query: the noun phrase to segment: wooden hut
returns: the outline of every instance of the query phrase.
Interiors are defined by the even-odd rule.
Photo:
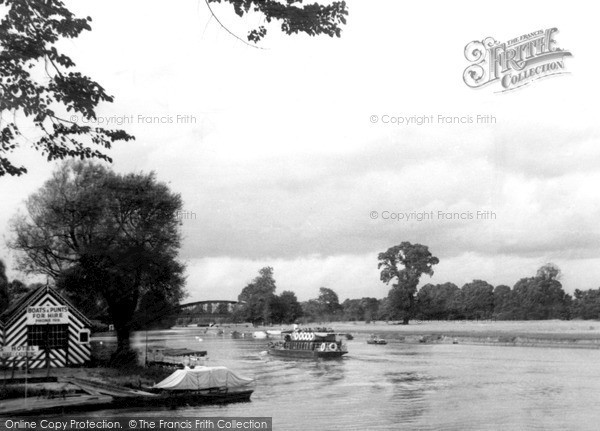
[[[5,360],[11,349],[15,351],[20,350],[21,354],[8,357],[8,362],[18,367],[41,368],[83,365],[90,360],[90,321],[69,302],[55,290],[48,286],[43,286],[27,293],[0,316],[0,344],[4,353]],[[22,354],[23,350],[34,350],[27,355]]]

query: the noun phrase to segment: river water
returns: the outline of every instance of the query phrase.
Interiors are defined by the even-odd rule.
[[[275,358],[265,354],[267,341],[248,338],[234,339],[227,335],[205,334],[201,328],[148,332],[149,347],[183,347],[207,350],[210,355],[206,365],[225,365],[237,373],[256,379],[255,390],[250,402],[223,406],[205,406],[168,411],[112,410],[88,414],[101,418],[136,415],[182,417],[239,416],[272,416],[274,430],[459,430],[538,429],[542,430],[587,429],[594,430],[600,428],[600,350],[436,344],[409,344],[367,345],[364,336],[346,342],[350,353],[341,360],[323,361],[295,360]],[[146,337],[144,333],[138,333],[134,344],[143,351]]]

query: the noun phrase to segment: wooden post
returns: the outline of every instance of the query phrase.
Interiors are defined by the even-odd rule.
[[[8,362],[8,358],[3,357],[2,360],[4,371],[4,387],[6,387],[7,383],[7,374]]]
[[[25,357],[26,375],[26,381],[27,379],[27,375],[29,372],[29,356],[27,351],[28,347],[28,343],[26,341],[25,348]]]
[[[48,324],[46,324],[45,329],[45,334],[44,349],[46,361],[47,372],[47,376],[51,375],[50,374],[50,352],[48,346]]]
[[[14,380],[14,376],[16,364],[16,357],[13,357],[12,367],[11,380]]]

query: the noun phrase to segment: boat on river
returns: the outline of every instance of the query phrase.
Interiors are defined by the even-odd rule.
[[[197,366],[193,368],[186,367],[176,371],[162,381],[156,384],[149,390],[158,397],[147,397],[139,399],[143,404],[179,406],[183,404],[190,405],[241,402],[249,401],[254,389],[248,388],[255,380],[237,374],[223,366]]]
[[[202,350],[193,350],[185,348],[181,348],[177,349],[173,348],[156,348],[148,352],[147,363],[149,365],[159,366],[164,367],[183,368],[186,366],[191,367],[203,365],[208,351]]]
[[[388,344],[386,343],[388,342],[384,339],[377,336],[373,334],[367,340],[367,344],[384,345]]]
[[[283,340],[269,343],[268,353],[274,356],[293,358],[323,358],[328,359],[339,358],[348,353],[346,346],[337,338],[337,334],[331,329],[325,328],[304,328],[291,331],[282,331]]]

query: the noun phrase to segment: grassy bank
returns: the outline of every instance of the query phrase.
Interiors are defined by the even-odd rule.
[[[570,321],[548,320],[546,321],[411,321],[409,325],[399,325],[394,322],[384,322],[380,321],[368,323],[362,322],[326,322],[310,324],[306,326],[325,326],[330,327],[341,333],[350,333],[359,340],[366,337],[370,334],[376,334],[392,342],[421,343],[455,343],[513,345],[576,348],[600,348],[600,321]],[[260,327],[253,330],[279,329],[274,327]]]
[[[582,348],[600,348],[600,322],[592,321],[569,321],[550,320],[544,321],[414,321],[407,325],[391,325],[384,322],[378,322],[371,324],[357,324],[349,323],[335,324],[339,330],[357,334],[376,333],[389,339],[407,342],[429,342],[450,343],[454,342],[476,344],[520,345],[525,346]]]

